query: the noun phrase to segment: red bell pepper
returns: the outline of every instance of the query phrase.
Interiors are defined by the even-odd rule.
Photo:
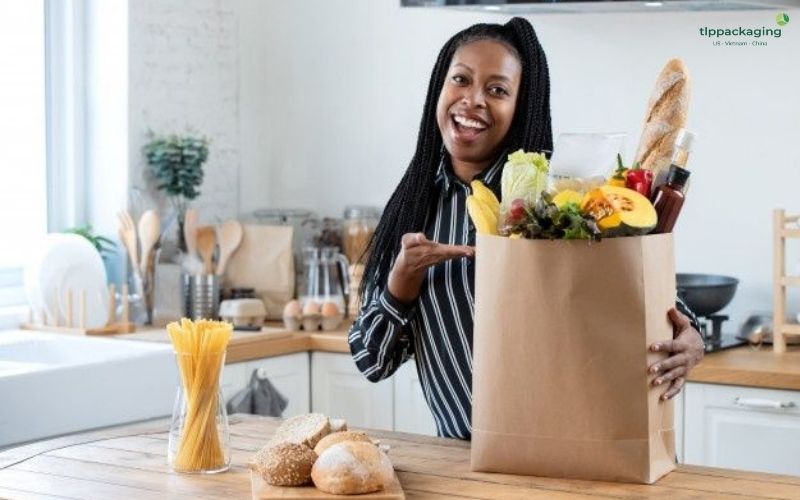
[[[637,164],[626,172],[625,187],[636,191],[649,199],[651,195],[651,188],[653,181],[653,172],[649,170],[643,169]]]

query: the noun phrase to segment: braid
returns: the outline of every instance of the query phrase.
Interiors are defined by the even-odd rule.
[[[514,18],[505,24],[476,24],[458,33],[449,39],[440,51],[431,75],[419,130],[416,149],[407,169],[389,200],[365,254],[369,254],[359,292],[363,298],[368,283],[385,284],[394,257],[400,250],[401,238],[406,233],[423,231],[427,216],[434,203],[434,186],[436,173],[441,157],[443,142],[436,118],[437,103],[454,53],[461,45],[480,40],[495,40],[506,46],[521,62],[522,72],[515,113],[505,146],[512,151],[522,148],[528,151],[552,150],[552,139],[550,109],[549,73],[545,54],[530,23],[522,18]],[[491,187],[499,193],[500,176],[496,176]]]

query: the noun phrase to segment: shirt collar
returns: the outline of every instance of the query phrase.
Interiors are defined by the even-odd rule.
[[[465,185],[454,174],[450,160],[449,154],[443,150],[434,182],[441,183],[444,192],[449,192],[454,185]],[[488,185],[492,183],[501,172],[507,156],[505,149],[493,163],[486,169],[475,177],[474,180],[479,180]]]

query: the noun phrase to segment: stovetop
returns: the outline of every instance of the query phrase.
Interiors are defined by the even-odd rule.
[[[745,340],[739,339],[734,334],[722,334],[722,323],[730,318],[725,315],[711,315],[698,318],[701,328],[701,333],[704,339],[705,345],[705,352],[709,353],[740,346],[748,344]]]

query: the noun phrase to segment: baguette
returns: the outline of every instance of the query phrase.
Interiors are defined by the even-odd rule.
[[[642,168],[653,171],[656,176],[662,169],[668,169],[673,156],[675,139],[680,129],[685,127],[691,94],[691,84],[688,72],[682,60],[678,59],[670,59],[659,74],[656,84],[649,101],[642,134],[635,159]]]

